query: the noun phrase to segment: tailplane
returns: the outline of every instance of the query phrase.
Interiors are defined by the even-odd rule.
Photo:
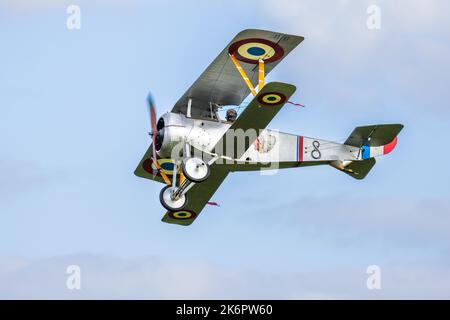
[[[369,172],[376,163],[375,157],[388,154],[394,149],[397,144],[397,136],[404,126],[400,124],[385,124],[383,125],[377,125],[363,126],[355,128],[344,144],[350,146],[359,148],[359,152],[357,156],[358,160],[352,161],[342,161],[338,160],[330,163],[331,166],[346,173],[356,179],[363,179]]]

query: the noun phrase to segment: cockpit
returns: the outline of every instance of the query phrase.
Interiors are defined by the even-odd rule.
[[[210,108],[211,114],[210,112],[211,118],[208,120],[213,120],[221,122],[232,123],[237,119],[237,112],[235,108],[232,108],[235,106],[226,106],[229,108],[225,110],[220,110],[225,106],[221,106],[216,104],[210,103]],[[220,115],[219,112],[221,111],[225,111],[225,119],[223,120]]]
[[[222,105],[217,103],[211,102],[207,102],[199,100],[195,100],[189,97],[185,106],[186,110],[183,112],[181,108],[181,113],[185,113],[186,117],[196,119],[202,119],[210,121],[214,121],[224,123],[233,123],[237,118],[238,114],[237,112],[238,106],[232,105]]]

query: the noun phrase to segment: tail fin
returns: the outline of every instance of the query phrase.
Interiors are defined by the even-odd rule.
[[[376,163],[374,157],[388,154],[394,149],[397,143],[397,136],[404,126],[400,124],[388,124],[386,125],[378,125],[364,126],[355,128],[343,145],[347,145],[359,148],[360,150],[357,161],[333,161],[330,165],[344,172],[357,179],[363,179],[369,172]]]

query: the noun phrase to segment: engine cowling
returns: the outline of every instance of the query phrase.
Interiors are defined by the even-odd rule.
[[[159,119],[157,123],[158,137],[156,145],[156,149],[159,157],[162,158],[173,158],[176,156],[171,152],[182,152],[186,139],[187,132],[185,124],[182,115],[178,114],[170,113],[166,113]]]

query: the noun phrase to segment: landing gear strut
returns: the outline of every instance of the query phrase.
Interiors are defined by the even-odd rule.
[[[184,159],[181,163],[181,171],[179,182],[177,187],[177,175],[179,166],[179,162],[174,163],[173,178],[170,185],[165,186],[160,193],[160,201],[163,207],[172,212],[179,211],[186,207],[188,202],[187,195],[187,191],[197,183],[207,180],[210,174],[210,168],[209,163],[206,163],[203,159],[192,157]]]
[[[177,196],[175,196],[175,192],[177,189],[177,187],[171,186],[166,186],[161,190],[160,195],[160,201],[163,207],[168,210],[171,211],[177,211],[181,210],[186,207],[188,200],[185,194],[180,194]]]

